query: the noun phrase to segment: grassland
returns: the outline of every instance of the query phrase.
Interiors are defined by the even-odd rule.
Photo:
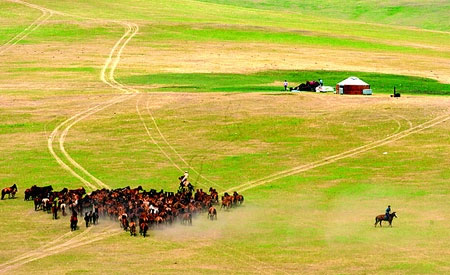
[[[275,92],[283,90],[282,83],[285,79],[290,79],[292,88],[305,80],[315,80],[322,79],[325,81],[324,85],[336,86],[334,85],[351,75],[357,75],[362,79],[370,79],[371,88],[377,93],[392,93],[395,86],[398,92],[409,94],[433,94],[450,95],[450,85],[441,83],[435,80],[424,78],[361,72],[333,71],[265,71],[260,73],[246,74],[182,73],[168,73],[144,75],[136,75],[125,77],[118,79],[122,82],[148,89],[150,91],[164,91],[219,92],[259,92],[264,91],[271,92]]]
[[[18,199],[0,201],[0,270],[13,274],[46,273],[66,274],[171,273],[397,273],[449,273],[450,220],[449,201],[450,124],[448,120],[450,71],[449,62],[450,41],[447,33],[404,27],[411,26],[447,31],[446,22],[433,19],[446,7],[444,2],[435,2],[422,12],[428,20],[418,21],[414,6],[397,2],[401,9],[374,9],[371,1],[358,1],[360,14],[342,14],[341,19],[293,10],[297,1],[225,1],[212,3],[196,1],[55,1],[37,0],[32,3],[61,12],[52,14],[48,21],[0,56],[0,187],[19,184]],[[49,215],[33,211],[31,202],[23,202],[23,190],[33,184],[75,188],[84,184],[61,167],[50,153],[48,139],[52,132],[67,119],[116,98],[121,91],[100,81],[100,74],[111,49],[127,29],[113,19],[139,24],[139,31],[124,48],[115,76],[126,90],[141,93],[104,108],[73,125],[64,141],[65,150],[90,173],[113,188],[129,185],[160,189],[175,189],[180,170],[190,169],[193,183],[201,189],[212,185],[223,191],[256,181],[279,172],[306,165],[357,148],[355,154],[258,185],[247,185],[245,206],[231,211],[219,211],[219,221],[210,223],[203,215],[196,218],[192,227],[179,226],[151,232],[150,238],[133,238],[113,231],[117,224],[105,221],[95,228],[68,234],[68,218],[53,221]],[[292,83],[321,78],[330,86],[350,75],[358,75],[371,84],[376,93],[373,97],[343,96],[310,93],[292,94],[279,92],[281,81],[287,79]],[[41,14],[36,9],[11,2],[0,2],[0,44],[23,30]],[[399,215],[392,228],[373,228],[374,216],[382,213],[388,203]],[[349,7],[324,1],[306,2],[305,8],[321,7],[325,15],[333,9]],[[60,136],[66,124],[59,132],[52,147],[60,158],[68,163],[61,149]],[[367,24],[377,13],[389,15],[380,20],[384,25]],[[387,96],[394,85],[404,94],[400,99]],[[425,129],[417,126],[440,117],[442,122]],[[70,163],[73,170],[87,180],[92,180]],[[402,20],[392,20],[394,14]]]
[[[266,0],[262,1],[242,0],[204,0],[202,1],[244,7],[248,8],[274,10],[279,10],[289,16],[292,12],[304,15],[313,15],[320,16],[327,20],[329,17],[356,21],[378,23],[402,25],[428,29],[433,29],[445,31],[450,31],[450,26],[448,23],[449,16],[447,12],[450,7],[449,3],[445,1],[434,0],[416,1],[380,1],[376,2],[367,0],[359,1],[349,1],[313,0],[306,1],[292,0]]]

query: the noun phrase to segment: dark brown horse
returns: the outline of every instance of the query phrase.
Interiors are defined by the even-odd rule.
[[[32,198],[32,193],[30,188],[26,189],[24,193],[25,193],[24,200],[28,201],[29,200]]]
[[[13,199],[14,198],[17,191],[17,187],[16,184],[15,184],[10,187],[9,187],[2,189],[1,198],[1,200],[3,200],[5,195],[8,194],[8,198],[11,198],[11,194]]]
[[[78,219],[76,214],[72,214],[71,218],[70,219],[70,225],[71,231],[73,231],[77,230],[77,227]]]
[[[143,222],[139,224],[140,228],[140,234],[143,235],[144,239],[146,237],[147,233],[149,226],[148,228],[148,224],[147,222]]]
[[[382,227],[382,221],[388,221],[390,226],[392,227],[392,222],[394,217],[397,218],[396,213],[397,212],[392,212],[394,213],[389,214],[389,216],[387,220],[385,219],[385,215],[383,214],[379,215],[375,217],[375,228],[379,222],[380,227]]]

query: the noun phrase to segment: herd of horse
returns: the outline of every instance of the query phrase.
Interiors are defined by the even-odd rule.
[[[78,217],[83,215],[86,222],[86,227],[97,222],[100,217],[108,218],[119,222],[120,226],[132,236],[136,236],[137,228],[142,236],[146,237],[150,228],[158,229],[172,224],[177,221],[185,225],[192,225],[192,218],[207,211],[207,219],[217,220],[217,212],[216,208],[219,203],[219,195],[215,188],[209,188],[208,193],[199,188],[195,192],[190,188],[181,188],[176,192],[157,191],[153,189],[146,191],[140,186],[134,189],[129,187],[114,189],[100,189],[87,194],[84,188],[72,189],[64,188],[59,191],[53,191],[52,186],[39,187],[35,185],[25,191],[24,200],[33,200],[35,212],[41,210],[51,213],[54,219],[58,219],[58,212],[65,216],[70,212],[70,230],[78,230]],[[226,193],[222,196],[221,209],[227,210],[242,204],[245,200],[242,195],[235,192],[231,195]]]
[[[35,185],[25,190],[24,199],[34,201],[35,211],[42,210],[52,214],[53,219],[58,219],[59,211],[65,217],[70,210],[70,228],[75,231],[78,227],[78,214],[85,215],[86,226],[97,223],[100,216],[118,220],[125,231],[129,231],[131,236],[136,236],[136,229],[139,228],[139,233],[145,237],[149,228],[159,228],[165,225],[169,225],[178,220],[181,224],[192,225],[192,217],[207,211],[207,219],[217,220],[217,211],[215,207],[219,204],[219,194],[212,186],[207,193],[200,189],[193,192],[193,188],[181,188],[175,193],[162,190],[158,192],[154,189],[146,191],[140,186],[133,189],[129,187],[115,189],[111,190],[107,189],[96,190],[88,195],[83,187],[71,190],[64,188],[59,191],[53,191],[52,186],[39,187]],[[233,207],[240,205],[244,202],[244,197],[236,192],[231,195],[225,192],[221,199],[221,209],[227,210]],[[393,219],[398,217],[394,211],[387,217],[383,214],[375,217],[375,228],[378,224],[382,227],[382,221],[387,221],[391,227]],[[18,190],[17,185],[15,184],[2,190],[1,200],[8,194],[8,198],[14,198]]]

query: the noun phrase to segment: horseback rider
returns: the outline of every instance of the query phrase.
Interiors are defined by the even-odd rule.
[[[181,184],[182,182],[185,187],[187,184],[188,177],[189,175],[188,171],[185,171],[182,177],[181,178]]]
[[[385,220],[389,220],[389,216],[391,211],[390,205],[389,204],[386,210],[385,216]]]

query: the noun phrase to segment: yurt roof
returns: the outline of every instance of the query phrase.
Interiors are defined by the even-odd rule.
[[[338,83],[338,85],[370,85],[356,77],[352,76]]]

